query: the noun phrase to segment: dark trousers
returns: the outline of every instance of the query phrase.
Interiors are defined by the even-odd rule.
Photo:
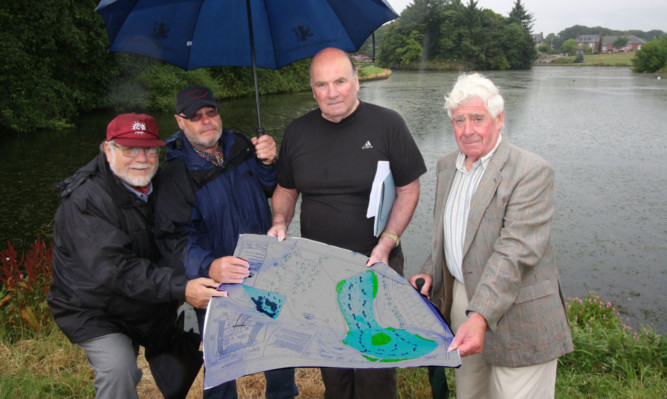
[[[266,383],[266,392],[265,394],[267,399],[291,399],[298,395],[298,390],[295,381],[294,368],[286,368],[282,369],[271,370],[264,372]],[[236,381],[230,381],[204,391],[203,399],[238,399],[236,385]],[[199,328],[203,335],[206,310],[202,309],[195,309]]]
[[[159,351],[153,351],[149,348],[146,349],[146,358],[148,362],[156,384],[162,393],[165,399],[174,399],[186,397],[192,384],[196,378],[202,365],[202,355],[199,350],[200,342],[200,336],[194,333],[182,332],[175,337],[172,347]]]
[[[320,368],[325,388],[324,399],[368,399],[372,398],[393,399],[397,399],[397,382],[396,369],[356,369],[334,368]]]

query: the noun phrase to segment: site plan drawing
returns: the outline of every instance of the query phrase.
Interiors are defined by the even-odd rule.
[[[205,367],[205,389],[243,376],[272,369],[288,367],[327,367],[372,368],[434,366],[459,367],[460,363],[458,351],[446,352],[454,336],[433,306],[414,289],[406,280],[382,262],[369,268],[365,264],[368,258],[361,254],[302,238],[290,238],[280,241],[275,237],[248,234],[241,235],[234,255],[250,262],[251,276],[241,284],[226,284],[221,286],[230,296],[212,298],[209,304],[203,337]]]

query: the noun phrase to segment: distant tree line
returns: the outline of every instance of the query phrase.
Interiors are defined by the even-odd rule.
[[[633,35],[648,42],[661,37],[665,35],[665,32],[661,30],[652,30],[648,31],[634,30],[623,31],[600,27],[590,27],[579,25],[574,25],[561,31],[558,34],[550,33],[544,38],[545,43],[549,44],[553,49],[561,49],[564,42],[570,39],[576,39],[578,35],[591,35],[614,36]]]
[[[3,56],[0,71],[0,133],[33,131],[37,129],[67,127],[79,114],[101,109],[113,109],[119,112],[136,111],[171,111],[177,90],[189,84],[205,84],[212,88],[218,98],[226,98],[253,95],[252,69],[244,67],[212,67],[186,72],[174,66],[142,56],[108,52],[107,34],[102,17],[93,11],[99,0],[5,0],[0,3],[0,50]],[[375,34],[376,44],[379,48],[376,65],[395,69],[414,69],[423,67],[437,69],[527,69],[537,56],[531,33],[533,17],[518,0],[507,17],[479,7],[477,1],[469,0],[466,5],[460,0],[414,0],[397,20],[380,28]],[[258,69],[260,94],[268,94],[308,90],[308,60],[301,60],[277,71]],[[650,42],[637,55],[636,70],[650,70],[667,58],[667,42],[662,31],[628,31]],[[554,47],[579,34],[620,35],[618,30],[573,26],[553,36],[547,36],[547,42],[552,39]],[[361,49],[366,55],[373,55],[370,38]]]

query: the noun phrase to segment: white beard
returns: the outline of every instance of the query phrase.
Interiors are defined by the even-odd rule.
[[[111,151],[111,162],[108,163],[112,171],[116,176],[129,185],[135,187],[144,187],[150,184],[152,179],[156,173],[159,162],[159,159],[157,160],[155,166],[148,164],[137,166],[129,167],[131,166],[126,167],[125,170],[119,171],[114,166],[114,159],[116,155],[114,151]],[[148,175],[133,177],[128,173],[130,169],[152,169]]]

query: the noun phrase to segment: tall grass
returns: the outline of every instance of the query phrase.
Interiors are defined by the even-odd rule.
[[[18,256],[12,247],[0,252],[2,258],[0,264],[0,365],[0,398],[93,398],[95,393],[93,386],[94,375],[85,358],[85,353],[77,346],[70,343],[58,329],[48,315],[45,295],[50,279],[50,248],[38,239],[28,253]],[[665,376],[667,357],[666,338],[647,325],[635,330],[624,322],[612,304],[590,294],[585,298],[571,298],[568,302],[568,315],[572,329],[575,351],[559,359],[556,398],[667,398],[667,383]],[[398,389],[400,398],[426,399],[431,397],[426,368],[398,369]],[[323,387],[318,369],[302,368],[296,372],[301,399],[323,397]],[[264,384],[263,373],[238,379],[239,397],[245,399],[263,398]],[[139,365],[145,374],[137,390],[142,398],[160,398],[145,360],[140,353]],[[202,393],[201,373],[187,398],[200,398]],[[455,382],[453,370],[447,368],[451,397],[455,398]]]

